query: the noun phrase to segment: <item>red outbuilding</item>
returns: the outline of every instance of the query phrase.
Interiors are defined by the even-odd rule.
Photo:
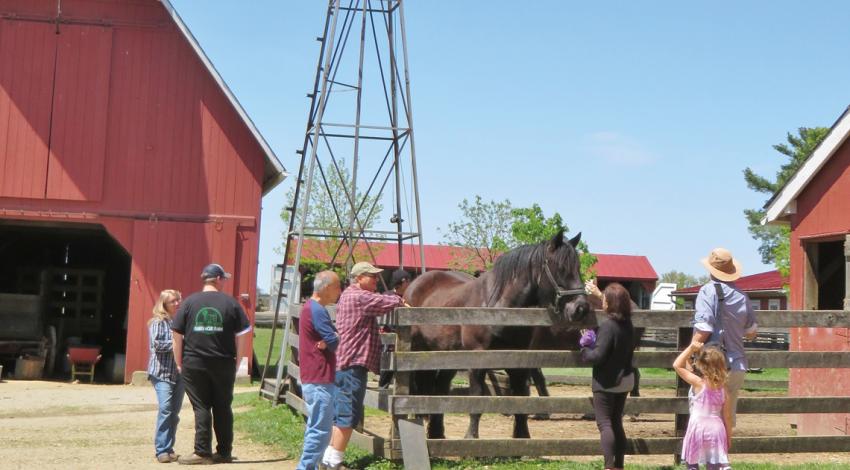
[[[285,170],[167,0],[68,0],[56,1],[0,0],[0,295],[39,298],[40,322],[58,336],[59,352],[73,342],[100,345],[111,366],[129,380],[133,372],[147,369],[148,349],[146,323],[160,291],[171,287],[187,294],[199,289],[201,267],[214,260],[234,274],[225,290],[239,299],[251,318],[255,301],[261,197],[285,178]],[[12,325],[22,319],[8,313],[0,319],[0,339],[20,333]]]
[[[793,309],[850,310],[850,279],[847,275],[850,268],[850,144],[847,140],[850,133],[850,110],[845,110],[825,139],[802,166],[766,206],[765,223],[785,223],[791,228],[791,244],[790,304]],[[838,369],[826,371],[815,369],[791,369],[789,393],[794,396],[850,396],[850,370]],[[850,331],[846,328],[797,328],[791,330],[791,349],[797,351],[850,351]],[[850,429],[850,416],[834,414],[830,415],[801,415],[796,419],[800,434],[847,434]]]

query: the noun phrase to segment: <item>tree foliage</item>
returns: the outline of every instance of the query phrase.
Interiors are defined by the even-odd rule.
[[[352,186],[351,170],[346,167],[345,159],[340,158],[337,165],[328,165],[323,169],[324,180],[321,173],[317,167],[314,175],[309,202],[306,226],[317,229],[309,232],[336,237],[348,229],[352,212],[352,206],[347,196],[351,194]],[[358,191],[354,202],[357,216],[364,229],[371,229],[384,208],[376,193],[367,197],[364,203],[364,194]],[[299,226],[302,208],[305,201],[306,184],[304,184],[299,199],[299,207],[297,208],[295,228]],[[288,202],[287,207],[293,207],[295,192],[294,186],[287,193],[286,198]],[[290,212],[285,207],[281,213],[281,217],[285,222],[289,222]],[[353,230],[357,232],[360,226],[355,220]],[[284,232],[284,241],[286,236]]]
[[[820,127],[810,128],[800,127],[796,136],[788,132],[785,143],[772,146],[786,161],[781,165],[773,180],[757,174],[749,167],[744,170],[744,177],[748,187],[752,190],[767,194],[770,198],[779,191],[811,155],[829,132],[828,128]],[[790,230],[787,226],[769,225],[761,225],[761,221],[765,215],[764,209],[746,209],[744,213],[749,225],[748,229],[753,238],[760,241],[759,252],[764,263],[773,263],[783,275],[787,277],[790,264]]]
[[[347,243],[338,248],[342,240],[338,237],[348,229],[352,212],[348,197],[351,193],[352,185],[351,171],[346,165],[345,159],[341,158],[337,160],[337,166],[327,165],[324,169],[324,179],[317,166],[315,171],[309,202],[306,227],[312,228],[306,231],[319,237],[306,238],[314,243],[310,244],[311,249],[303,251],[300,266],[302,277],[302,295],[308,295],[312,290],[312,281],[316,273],[329,269],[335,270],[342,280],[346,277],[344,264],[348,256],[349,249]],[[365,198],[363,192],[358,192],[354,202],[357,215],[364,229],[372,229],[384,206],[377,195],[371,195]],[[370,252],[364,241],[358,241],[353,250],[354,261],[371,260]],[[287,205],[281,212],[280,217],[288,224],[291,212],[285,208],[294,206],[295,188],[293,187],[286,194]],[[294,228],[298,229],[306,194],[306,183],[300,193]],[[295,253],[294,242],[286,263],[294,262]],[[359,224],[355,221],[353,227],[355,235],[359,232]],[[283,256],[284,244],[274,251]],[[376,256],[381,247],[370,246]],[[329,263],[336,253],[336,259],[333,267]],[[287,233],[281,234],[285,244]]]
[[[462,214],[462,218],[458,221],[449,223],[443,234],[445,241],[450,245],[467,248],[466,253],[453,260],[454,268],[473,273],[479,265],[488,269],[492,266],[498,256],[507,251],[515,243],[511,232],[512,208],[510,201],[506,199],[502,201],[485,201],[477,194],[472,202],[465,198],[458,206]]]
[[[526,208],[513,208],[509,200],[497,201],[485,201],[477,194],[472,202],[465,198],[458,206],[462,214],[461,221],[449,223],[444,235],[446,242],[451,245],[468,248],[468,255],[459,257],[454,260],[454,268],[470,272],[477,271],[476,267],[484,266],[488,270],[500,255],[511,249],[528,244],[535,244],[550,239],[560,230],[569,231],[561,215],[557,212],[547,218],[538,203]],[[593,277],[592,267],[598,259],[589,252],[586,242],[582,241],[578,246],[582,274],[585,279]]]
[[[709,275],[695,276],[674,270],[662,274],[659,282],[670,283],[675,283],[678,289],[702,285],[709,281]]]

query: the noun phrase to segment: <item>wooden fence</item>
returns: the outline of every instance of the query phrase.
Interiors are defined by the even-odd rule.
[[[414,371],[446,369],[489,369],[587,367],[575,351],[453,351],[415,352],[410,350],[411,326],[427,324],[460,325],[549,326],[554,319],[545,309],[429,308],[400,308],[392,315],[396,327],[395,352],[387,356],[383,369],[395,371],[395,383],[392,391],[371,389],[367,391],[366,406],[390,412],[394,421],[390,432],[362,429],[355,431],[352,441],[378,455],[404,460],[405,468],[429,468],[429,457],[485,457],[597,455],[600,451],[598,438],[550,439],[426,439],[424,429],[414,415],[449,413],[546,414],[593,412],[590,393],[585,397],[440,396],[419,396],[409,394]],[[687,385],[679,381],[676,398],[629,398],[625,413],[669,413],[675,415],[675,437],[630,437],[627,448],[629,454],[676,454],[680,449],[688,414]],[[850,448],[850,436],[762,437],[733,437],[732,450],[737,453],[845,452]],[[738,414],[850,413],[850,397],[744,397],[739,400]],[[820,352],[748,351],[749,366],[757,368],[850,368],[850,353],[826,351]],[[850,328],[850,311],[756,311],[759,328],[790,328],[795,327]],[[648,328],[677,328],[679,345],[690,343],[693,311],[636,311],[633,315],[634,326]],[[298,386],[298,366],[293,360],[287,364],[287,390],[277,390],[289,405],[303,414],[306,410]],[[678,352],[670,351],[637,351],[634,358],[636,367],[670,367]],[[297,359],[298,336],[292,332],[287,342]],[[297,312],[293,312],[293,330],[297,331]]]

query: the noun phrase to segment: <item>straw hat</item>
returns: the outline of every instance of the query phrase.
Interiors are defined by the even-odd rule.
[[[721,281],[728,282],[734,281],[741,277],[741,266],[739,262],[734,259],[730,251],[723,248],[716,248],[710,252],[709,257],[701,259],[701,262],[706,268],[712,276]]]

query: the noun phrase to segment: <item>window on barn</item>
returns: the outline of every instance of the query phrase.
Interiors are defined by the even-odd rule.
[[[780,310],[780,299],[769,299],[768,304],[768,310]]]

